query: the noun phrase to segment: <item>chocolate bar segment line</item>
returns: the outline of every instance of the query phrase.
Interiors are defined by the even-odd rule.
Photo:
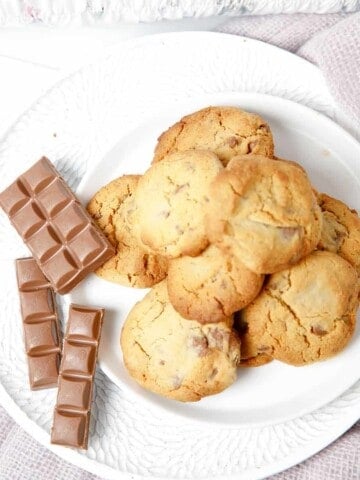
[[[45,388],[57,387],[61,349],[61,342],[58,315],[56,309],[55,296],[49,282],[39,268],[34,258],[16,259],[16,271],[23,325],[25,347],[28,363],[30,388],[34,390]]]
[[[54,290],[61,294],[67,293],[73,288],[89,273],[95,270],[115,254],[114,248],[78,200],[49,160],[43,157],[0,194],[0,205],[8,216],[11,222],[32,253],[44,275],[50,282]]]
[[[72,304],[69,309],[69,313],[63,347],[62,361],[60,366],[57,401],[55,407],[51,437],[51,443],[83,449],[87,449],[92,395],[98,350],[104,313],[105,309]]]

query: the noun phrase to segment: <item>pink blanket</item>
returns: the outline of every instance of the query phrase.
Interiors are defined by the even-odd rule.
[[[245,36],[267,42],[297,54],[318,65],[326,79],[330,90],[339,105],[354,122],[354,127],[360,129],[360,13],[354,14],[328,14],[324,15],[310,14],[280,15],[243,17],[234,18],[220,27],[219,31]]]

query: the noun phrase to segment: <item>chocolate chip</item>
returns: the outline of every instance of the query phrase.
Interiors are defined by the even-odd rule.
[[[269,133],[270,130],[268,125],[267,124],[263,124],[259,126],[258,131],[265,133]]]
[[[174,194],[178,194],[178,193],[187,188],[190,186],[188,182],[184,184],[178,186],[175,191]]]
[[[264,353],[270,350],[270,347],[265,345],[260,345],[258,348],[258,352],[260,353]]]
[[[183,380],[184,379],[179,376],[180,375],[175,375],[173,378],[173,385],[174,389],[179,389],[181,386]]]
[[[256,141],[252,141],[250,142],[249,142],[248,146],[248,150],[247,152],[248,154],[253,152],[255,148],[258,144],[258,142]]]
[[[208,345],[208,341],[206,337],[204,336],[194,336],[193,338],[192,336],[191,346],[196,352],[199,357],[205,356],[207,353]]]
[[[213,380],[216,375],[217,375],[218,371],[218,369],[216,368],[214,368],[211,373],[209,377],[209,380]]]
[[[321,325],[317,324],[311,327],[311,333],[318,336],[323,336],[329,333],[327,332],[329,331],[324,330]]]
[[[235,148],[239,143],[238,139],[235,137],[230,137],[227,141],[227,142],[230,147],[231,148]]]
[[[229,339],[229,332],[225,331],[222,330],[216,327],[211,329],[208,334],[209,343],[210,347],[219,349],[220,351],[223,347],[223,343],[228,343]]]
[[[338,244],[340,244],[342,240],[346,235],[347,234],[343,231],[340,231],[336,229],[335,230],[333,240]]]
[[[287,240],[291,240],[299,230],[297,227],[280,227],[282,237]]]

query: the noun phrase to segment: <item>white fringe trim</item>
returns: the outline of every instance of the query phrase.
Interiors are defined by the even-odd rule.
[[[34,23],[38,22],[50,25],[65,25],[70,24],[87,25],[96,23],[107,24],[121,22],[149,22],[167,19],[179,19],[187,17],[203,17],[215,15],[221,15],[293,13],[297,12],[310,13],[352,12],[360,9],[360,0],[0,0],[0,25],[14,25]]]

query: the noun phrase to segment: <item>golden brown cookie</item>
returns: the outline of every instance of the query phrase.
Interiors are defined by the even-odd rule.
[[[318,201],[323,213],[323,224],[320,242],[318,248],[336,253],[353,265],[360,275],[360,219],[356,211],[351,209],[344,203],[323,193],[318,196]]]
[[[344,348],[354,332],[358,302],[359,284],[356,270],[345,260],[332,252],[316,251],[292,267],[270,276],[261,294],[241,312],[241,321],[247,325],[247,331],[242,337],[242,358],[253,358],[259,354],[265,354],[281,361],[294,365],[302,365],[325,359],[334,355]]]
[[[148,247],[153,253],[172,258],[182,255],[196,255],[206,248],[208,241],[205,231],[204,216],[204,206],[209,200],[209,185],[223,167],[216,155],[208,151],[192,150],[191,151],[172,154],[166,159],[151,166],[139,181],[135,196],[137,226],[135,232],[140,242]]]
[[[241,359],[239,366],[240,367],[259,367],[268,364],[274,359],[270,356],[265,354],[258,353],[255,357],[253,357],[246,359]]]
[[[140,176],[136,175],[125,175],[111,182],[96,193],[87,206],[88,211],[98,225],[116,248],[116,255],[101,266],[95,273],[100,277],[122,285],[143,288],[150,287],[160,281],[166,276],[167,262],[164,258],[149,253],[138,244],[128,220],[129,204],[136,189]]]
[[[143,299],[135,305],[129,314],[123,328],[121,336],[121,344],[125,365],[131,376],[143,387],[151,391],[170,398],[184,402],[200,400],[202,397],[220,392],[232,384],[236,378],[236,369],[240,356],[240,343],[236,332],[231,329],[232,318],[222,323],[203,325],[197,322],[183,319],[173,308],[168,299],[166,282],[163,281],[152,289]]]
[[[272,135],[269,127],[265,120],[258,115],[233,107],[208,107],[184,117],[160,136],[155,151],[153,162],[162,161],[168,154],[194,149],[207,149],[214,152],[225,166],[233,156],[241,154],[261,154],[269,157],[273,156],[274,148]]]
[[[217,322],[222,321],[251,302],[260,291],[263,281],[263,276],[252,272],[234,257],[214,245],[211,245],[197,257],[183,256],[169,261],[169,265],[167,282],[169,298],[174,308],[185,318],[195,319],[201,323]]]
[[[304,170],[293,162],[269,159],[265,157],[252,155],[251,160],[245,156],[234,157],[224,170],[220,172],[212,183],[210,189],[210,200],[206,206],[207,213],[205,221],[209,240],[238,258],[249,269],[259,274],[279,271],[296,262],[314,250],[320,238],[322,219],[320,210],[308,178]]]

